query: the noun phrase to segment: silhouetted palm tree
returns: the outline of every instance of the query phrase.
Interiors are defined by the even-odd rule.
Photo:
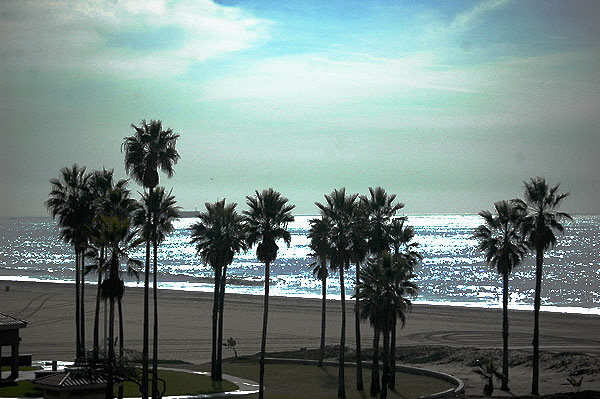
[[[354,295],[357,296],[357,286],[360,276],[362,265],[366,258],[369,251],[368,243],[366,239],[368,230],[368,218],[363,205],[357,201],[351,211],[351,260],[355,267],[355,290]],[[358,299],[356,297],[355,304],[355,326],[356,348],[356,368],[357,390],[362,391],[364,387],[362,375],[361,331],[360,326],[361,321],[360,314],[360,308]]]
[[[235,255],[241,251],[246,249],[243,219],[236,211],[236,203],[226,204],[224,199],[213,203],[205,203],[206,211],[198,215],[200,221],[191,226],[191,242],[196,245],[196,249],[202,260],[213,268],[215,272],[215,281],[213,311],[213,335],[211,363],[211,377],[218,381],[222,381],[222,366],[223,321],[226,280],[226,269],[233,261]]]
[[[124,291],[124,284],[120,274],[120,268],[122,259],[126,259],[129,273],[137,274],[136,268],[142,263],[131,259],[126,254],[143,241],[135,239],[137,232],[131,231],[130,226],[131,221],[129,217],[125,218],[121,218],[117,216],[101,216],[101,221],[104,225],[103,230],[108,238],[110,255],[107,261],[109,271],[108,276],[101,284],[101,295],[104,299],[108,299],[110,305],[109,316],[109,340],[107,359],[108,370],[107,371],[107,386],[106,399],[113,398],[113,391],[114,373],[113,366],[116,362],[114,347],[115,340],[114,325],[115,301],[118,305],[119,315],[119,359],[122,360],[124,348],[123,325],[123,319],[121,302]],[[122,397],[122,391],[120,388],[118,396]]]
[[[388,251],[392,243],[392,239],[389,232],[388,225],[395,214],[404,207],[403,203],[394,202],[396,198],[395,194],[389,195],[382,187],[370,188],[369,189],[369,196],[361,196],[360,199],[367,221],[367,225],[365,229],[368,248],[369,252],[376,257],[382,256],[384,252]],[[371,391],[377,390],[378,379],[378,367],[374,363],[374,359],[371,371],[372,375],[372,384]],[[357,306],[356,318],[358,319],[358,301]],[[394,335],[393,345],[395,346],[395,333]],[[357,274],[357,282],[360,277]],[[374,342],[378,340],[376,336]]]
[[[372,326],[383,335],[383,344],[382,359],[384,370],[380,393],[381,398],[387,398],[387,390],[391,373],[390,360],[390,333],[396,318],[400,319],[403,327],[406,320],[405,312],[410,309],[411,303],[410,298],[415,297],[418,289],[415,283],[410,281],[414,276],[404,257],[400,255],[391,255],[386,252],[381,257],[370,260],[360,277],[358,295],[361,306],[361,317],[370,320]],[[377,341],[374,354],[378,353],[378,343]],[[376,396],[378,392],[371,391],[371,396]]]
[[[543,177],[535,177],[524,183],[525,191],[523,200],[515,200],[517,204],[527,211],[523,225],[524,233],[530,245],[536,251],[536,281],[534,305],[533,367],[532,394],[539,395],[539,314],[541,302],[541,289],[544,251],[555,246],[557,240],[555,234],[564,232],[563,220],[572,218],[569,214],[557,210],[570,193],[558,193],[559,184],[551,188]]]
[[[93,251],[89,253],[96,263],[89,265],[86,269],[87,272],[94,270],[98,274],[94,322],[93,345],[93,360],[98,362],[99,346],[99,319],[101,300],[101,286],[103,274],[108,271],[105,251],[108,244],[109,244],[103,227],[105,226],[101,219],[101,215],[108,216],[116,216],[124,219],[128,216],[135,204],[134,200],[129,198],[129,190],[125,196],[121,195],[126,188],[127,180],[120,180],[115,183],[113,177],[114,171],[104,169],[101,171],[93,171],[90,177],[89,185],[93,203],[94,213],[94,218],[91,223],[90,244]],[[125,199],[122,201],[118,198]]]
[[[508,314],[508,278],[513,269],[521,263],[529,249],[523,238],[520,227],[524,216],[523,208],[517,206],[514,202],[500,201],[494,204],[496,212],[495,214],[483,209],[479,214],[484,220],[484,224],[476,228],[474,236],[479,240],[478,249],[484,253],[486,261],[489,265],[496,268],[503,281],[503,366],[502,371],[503,377],[501,389],[508,390],[509,369],[508,358],[508,337],[509,333]]]
[[[394,255],[399,255],[403,257],[407,266],[412,273],[423,257],[418,251],[419,243],[413,241],[415,234],[414,227],[404,225],[407,219],[406,217],[394,217],[386,227],[391,246]],[[395,390],[396,357],[397,321],[395,318],[391,331],[390,355],[391,361],[391,372],[389,386],[390,389]]]
[[[387,226],[398,211],[404,207],[403,203],[394,202],[396,198],[395,194],[388,195],[382,187],[373,188],[369,187],[369,196],[361,196],[361,202],[365,208],[368,220],[367,239],[370,253],[377,256],[381,256],[383,252],[388,251],[391,245],[391,241]]]
[[[331,248],[330,235],[330,221],[326,218],[314,218],[309,221],[311,226],[308,235],[310,242],[309,246],[312,251],[311,255],[316,261],[310,264],[313,268],[313,275],[321,281],[322,285],[322,308],[320,348],[319,353],[318,366],[322,367],[324,355],[326,326],[326,304],[327,278],[329,274],[328,267]]]
[[[70,168],[66,167],[61,169],[59,178],[50,179],[51,187],[50,197],[45,203],[54,220],[58,217],[58,223],[61,228],[60,235],[62,240],[73,245],[75,253],[75,286],[76,356],[79,360],[85,355],[84,316],[82,309],[83,297],[83,289],[81,285],[83,280],[84,253],[88,243],[90,225],[93,214],[92,203],[88,183],[90,175],[85,172],[85,168],[75,164]]]
[[[325,195],[326,204],[315,203],[320,211],[322,218],[329,220],[331,224],[330,233],[331,250],[330,253],[330,265],[332,270],[339,272],[342,313],[340,340],[339,365],[338,390],[338,398],[345,398],[345,376],[344,372],[345,360],[345,340],[346,318],[345,293],[344,271],[348,269],[353,256],[354,232],[354,217],[357,207],[357,202],[358,194],[346,195],[345,187],[334,191],[329,195]]]
[[[294,218],[291,213],[295,206],[288,204],[288,200],[279,193],[270,188],[259,193],[257,190],[254,197],[246,196],[248,209],[243,212],[247,230],[247,241],[248,247],[257,244],[256,254],[259,261],[265,264],[265,286],[260,366],[259,399],[264,398],[264,364],[268,318],[268,307],[270,272],[270,264],[277,258],[278,247],[275,241],[282,239],[289,246],[291,242],[291,236],[287,228],[288,223],[293,222]]]
[[[177,163],[180,157],[175,147],[179,135],[174,133],[171,129],[163,130],[161,120],[151,120],[149,124],[143,119],[139,127],[134,124],[130,125],[135,131],[134,135],[125,138],[122,149],[125,153],[125,167],[130,176],[147,190],[147,194],[151,196],[152,192],[159,182],[158,168],[171,177],[174,173],[173,165]],[[142,362],[142,378],[141,391],[143,399],[148,399],[148,366],[149,334],[149,296],[150,252],[151,243],[149,239],[146,243],[146,257],[144,285],[144,316]],[[148,214],[148,225],[152,225],[151,214]]]
[[[140,227],[145,240],[152,242],[153,252],[153,307],[154,311],[153,332],[153,356],[152,363],[153,385],[153,397],[157,397],[158,393],[158,300],[157,275],[157,256],[159,244],[163,242],[167,234],[170,234],[174,229],[172,222],[179,217],[179,212],[180,208],[176,205],[176,201],[171,191],[166,193],[164,187],[156,186],[152,192],[143,194],[140,205],[134,214],[134,224]],[[146,223],[149,219],[153,222],[149,225]]]

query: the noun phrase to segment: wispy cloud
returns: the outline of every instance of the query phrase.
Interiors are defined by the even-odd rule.
[[[489,13],[502,8],[509,4],[511,0],[488,0],[480,2],[474,7],[457,15],[450,24],[448,28],[451,33],[464,33],[482,24]]]
[[[2,63],[4,67],[55,69],[77,69],[98,71],[134,73],[138,76],[174,74],[182,73],[191,63],[204,61],[228,53],[247,49],[267,39],[270,22],[253,16],[237,8],[220,6],[209,0],[184,0],[173,2],[164,0],[140,1],[131,0],[114,2],[106,0],[86,1],[64,0],[51,2],[23,1],[3,3],[0,15],[0,34],[3,38]],[[175,36],[165,38],[160,46],[153,44],[153,34],[156,39],[165,34]],[[131,46],[137,42],[143,46]]]

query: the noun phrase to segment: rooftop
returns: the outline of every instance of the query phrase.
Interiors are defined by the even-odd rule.
[[[0,330],[5,329],[23,328],[27,326],[27,321],[16,318],[3,313],[0,313]]]
[[[57,388],[62,388],[64,389],[99,386],[106,386],[107,382],[103,376],[96,374],[78,370],[70,370],[68,371],[60,372],[38,378],[32,381],[36,384]]]

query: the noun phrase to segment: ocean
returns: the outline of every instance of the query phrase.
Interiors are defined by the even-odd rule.
[[[484,307],[501,307],[501,276],[484,261],[483,255],[476,250],[477,242],[472,236],[475,228],[483,222],[480,216],[471,214],[409,214],[407,224],[415,228],[417,241],[424,259],[415,272],[420,291],[415,303]],[[557,246],[545,254],[541,310],[600,315],[600,215],[575,215],[573,221],[565,222],[565,235],[559,235]],[[31,218],[0,218],[0,280],[11,281],[23,280],[68,283],[74,280],[74,256],[72,248],[59,240],[57,224],[49,217]],[[202,263],[190,241],[189,228],[197,218],[182,218],[175,222],[176,229],[159,248],[159,286],[164,289],[212,292],[212,270]],[[271,295],[319,298],[321,294],[321,283],[312,274],[308,235],[309,220],[315,216],[299,215],[288,227],[293,236],[290,248],[281,242],[277,260],[271,266]],[[256,260],[254,250],[238,255],[229,267],[227,292],[259,295],[263,293],[264,265]],[[532,254],[510,276],[510,309],[533,309],[535,260]],[[340,298],[339,276],[333,273],[328,280],[328,298]],[[346,275],[346,293],[353,293],[354,272],[351,268]],[[142,287],[143,283],[125,275],[126,285]],[[144,260],[144,247],[130,254],[134,258]],[[88,278],[92,284],[97,278],[93,275]]]

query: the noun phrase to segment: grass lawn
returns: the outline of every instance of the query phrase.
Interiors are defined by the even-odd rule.
[[[229,381],[215,382],[211,380],[210,376],[201,375],[169,370],[159,370],[159,376],[167,381],[167,388],[164,396],[177,395],[186,395],[203,394],[230,391],[237,390],[237,386]],[[140,397],[139,389],[137,385],[126,381],[124,389],[124,397]]]
[[[167,389],[165,395],[185,395],[202,394],[219,392],[236,390],[238,386],[228,381],[224,381],[220,383],[213,382],[209,376],[200,375],[177,371],[162,370],[159,375],[167,381]],[[42,397],[42,392],[36,389],[30,381],[19,381],[16,385],[12,386],[0,387],[0,397]],[[124,397],[141,397],[137,385],[129,383],[125,383]]]
[[[6,386],[0,387],[0,397],[42,397],[42,391],[34,387],[32,381],[19,381],[16,385]]]
[[[293,399],[308,398],[313,399],[325,398],[329,399],[337,397],[338,371],[337,366],[326,366],[321,368],[311,365],[274,364],[265,366],[265,398],[284,398]],[[397,392],[388,391],[388,397],[406,399],[417,398],[425,395],[443,391],[455,387],[450,383],[429,377],[400,373],[396,373],[396,380]],[[258,382],[259,378],[259,367],[256,361],[241,361],[223,362],[223,372],[232,375]],[[348,366],[345,370],[346,390],[347,399],[360,398],[369,398],[370,374],[370,369],[363,370],[363,379],[365,391],[361,392],[356,391],[356,368]],[[258,394],[246,397],[250,398],[257,398]]]

